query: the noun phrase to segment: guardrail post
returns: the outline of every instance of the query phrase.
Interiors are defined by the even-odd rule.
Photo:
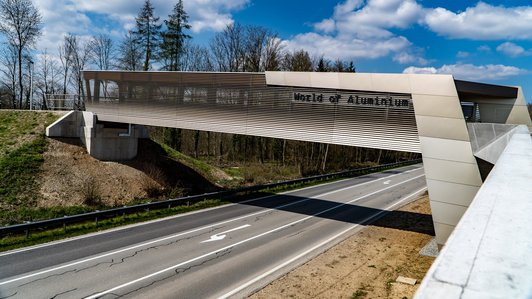
[[[28,228],[26,231],[25,229],[26,238],[29,238],[30,236],[30,231]]]
[[[67,231],[67,227],[66,222],[63,222],[63,228],[65,234]]]
[[[97,228],[98,224],[98,217],[95,217],[95,225]]]

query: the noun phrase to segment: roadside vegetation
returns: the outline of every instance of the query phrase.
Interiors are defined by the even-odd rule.
[[[175,198],[220,190],[224,190],[288,180],[321,173],[377,165],[377,159],[383,162],[394,162],[401,159],[412,158],[407,154],[357,148],[333,146],[329,148],[323,144],[254,137],[183,130],[172,139],[167,136],[170,129],[151,128],[152,140],[142,140],[139,144],[139,156],[132,161],[114,162],[102,162],[90,157],[76,139],[49,139],[44,136],[45,128],[60,116],[55,113],[0,110],[0,225],[11,225],[25,222],[56,218],[107,209]],[[230,199],[210,199],[199,202],[192,202],[170,209],[150,211],[80,224],[70,224],[65,228],[31,232],[27,235],[10,236],[0,239],[0,251],[58,239],[127,224],[239,201],[254,196],[245,193]],[[310,182],[261,191],[270,194],[322,183]],[[109,193],[118,189],[128,191],[134,188],[141,190],[141,195],[129,196],[120,194],[113,197]],[[135,180],[127,180],[134,175],[142,175]],[[349,158],[355,162],[348,163]]]
[[[34,200],[37,196],[37,182],[36,178],[41,174],[40,170],[43,162],[43,153],[46,148],[46,140],[44,134],[44,128],[57,119],[57,115],[50,113],[36,113],[24,111],[0,111],[0,215],[1,223],[10,222],[8,219],[17,218],[24,214],[26,209],[34,205]],[[16,211],[17,215],[13,215],[12,211]]]

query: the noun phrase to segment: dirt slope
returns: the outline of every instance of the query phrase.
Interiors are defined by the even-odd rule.
[[[94,195],[100,198],[100,203],[109,206],[118,206],[130,203],[137,200],[149,197],[170,196],[174,197],[211,191],[217,189],[214,185],[191,169],[167,157],[165,153],[157,144],[150,140],[139,140],[139,154],[134,160],[119,162],[108,162],[100,161],[91,157],[81,145],[79,139],[61,138],[54,139],[48,138],[48,148],[44,155],[43,173],[40,179],[42,199],[37,202],[39,207],[90,205],[95,203],[88,202],[87,198]]]

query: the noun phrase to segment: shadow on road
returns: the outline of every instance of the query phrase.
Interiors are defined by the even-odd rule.
[[[356,224],[371,225],[409,231],[435,236],[431,215],[405,211],[389,211],[352,204],[345,204],[340,206],[339,202],[330,201],[321,199],[302,197],[290,195],[280,195],[246,202],[241,202],[241,204],[273,209],[322,218]],[[378,214],[380,215],[369,222],[365,221],[369,217]],[[295,202],[302,201],[298,203]]]

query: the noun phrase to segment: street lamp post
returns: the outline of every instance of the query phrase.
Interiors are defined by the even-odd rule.
[[[28,61],[29,65],[30,83],[30,92],[29,97],[30,105],[29,110],[31,111],[33,107],[33,80],[34,64],[33,60],[29,59]]]

